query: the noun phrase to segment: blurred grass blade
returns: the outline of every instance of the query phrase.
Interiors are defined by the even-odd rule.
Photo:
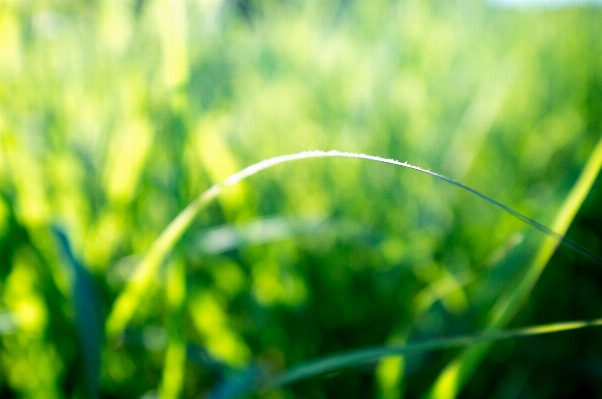
[[[183,335],[184,325],[184,308],[186,292],[186,274],[185,263],[179,260],[172,266],[168,272],[167,291],[168,315],[168,338],[160,390],[160,397],[164,399],[176,398],[180,397],[184,381],[184,373],[186,358],[186,342]]]
[[[562,242],[602,263],[602,257],[595,254],[538,222],[491,198],[461,183],[441,175],[404,162],[369,155],[335,151],[311,151],[275,157],[254,164],[230,176],[224,182],[214,185],[198,197],[181,212],[167,227],[151,247],[148,253],[136,270],[132,278],[116,299],[106,323],[105,330],[108,338],[112,339],[122,332],[129,321],[153,278],[158,267],[162,264],[173,247],[201,210],[225,188],[270,167],[293,161],[312,158],[331,157],[340,157],[361,159],[385,163],[414,170],[437,178],[464,189],[507,212],[551,237],[554,242]]]
[[[0,311],[0,335],[8,334],[12,334],[18,331],[18,324],[15,315],[10,312],[2,310],[4,311]]]
[[[123,345],[128,346],[142,348],[148,351],[161,352],[166,350],[170,338],[166,329],[162,327],[155,327],[149,326],[141,329],[129,328],[124,331],[123,338]],[[186,360],[199,366],[219,378],[234,372],[231,366],[211,355],[206,348],[194,342],[188,342],[185,347],[186,353]],[[2,316],[0,313],[0,324],[2,321]]]
[[[76,329],[81,352],[83,358],[87,398],[99,398],[99,384],[101,361],[101,330],[102,326],[96,289],[87,270],[78,262],[73,253],[66,234],[59,227],[54,227],[53,231],[59,242],[73,272],[72,289],[72,305],[74,309]]]
[[[215,254],[227,252],[241,247],[271,243],[284,240],[303,235],[316,234],[321,232],[330,226],[324,220],[308,218],[309,219],[296,219],[280,217],[276,218],[269,218],[256,220],[242,225],[228,225],[218,226],[199,233],[194,246],[202,253],[209,254]]]
[[[219,226],[202,231],[196,237],[194,246],[196,251],[203,254],[215,254],[222,253],[243,247],[272,243],[305,236],[314,236],[326,234],[335,234],[340,239],[346,240],[371,239],[375,240],[379,238],[377,233],[371,230],[369,226],[342,219],[334,220],[308,217],[310,218],[273,217],[255,220],[248,223],[237,225],[230,224]]]
[[[521,328],[516,330],[486,332],[478,334],[431,340],[423,342],[397,346],[377,347],[358,350],[331,356],[298,365],[266,381],[263,386],[269,389],[293,383],[300,380],[369,362],[373,362],[386,357],[404,355],[410,353],[431,351],[470,346],[507,339],[535,336],[596,326],[602,326],[602,319],[593,319],[595,320],[565,322]]]
[[[113,339],[122,332],[129,321],[153,278],[156,271],[166,258],[176,243],[195,218],[223,189],[236,183],[263,170],[282,163],[313,157],[323,157],[328,155],[324,152],[305,152],[297,154],[281,156],[262,161],[246,168],[228,177],[224,182],[214,185],[198,197],[181,212],[167,227],[152,245],[148,253],[139,265],[132,278],[116,299],[106,322],[105,331],[108,339]]]
[[[488,328],[495,329],[502,327],[513,317],[527,297],[552,256],[558,244],[555,236],[549,236],[544,239],[521,281],[506,294],[500,298],[494,306],[489,316]],[[489,345],[478,345],[468,349],[456,357],[441,373],[425,397],[441,399],[456,397],[464,385],[470,378],[478,365],[489,349]],[[552,230],[565,234],[599,174],[602,164],[602,136],[589,158],[577,181],[561,207],[552,226]]]
[[[246,369],[237,373],[220,383],[205,396],[204,399],[232,399],[237,398],[249,393],[257,383],[261,377],[262,373],[262,369],[260,367],[253,365]]]
[[[179,214],[168,226],[153,244],[148,253],[137,268],[132,278],[116,299],[106,322],[105,332],[109,340],[114,338],[121,333],[129,321],[153,278],[156,271],[163,262],[177,241],[188,227],[195,217],[221,190],[221,186],[217,185],[212,187],[196,199]]]

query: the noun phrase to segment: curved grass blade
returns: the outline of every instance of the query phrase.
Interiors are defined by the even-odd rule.
[[[488,329],[497,329],[503,327],[514,315],[528,296],[553,254],[558,243],[554,238],[561,234],[556,233],[543,241],[520,282],[496,302],[489,316]],[[489,349],[487,344],[470,347],[460,354],[449,363],[440,374],[425,397],[431,399],[451,399],[457,396],[465,384],[470,378]],[[602,168],[602,136],[589,158],[577,181],[562,205],[553,224],[554,231],[566,232]],[[563,238],[562,242],[567,243]],[[599,260],[598,256],[593,257]]]
[[[338,157],[362,159],[390,164],[410,169],[427,174],[459,187],[477,196],[494,205],[551,237],[557,242],[561,242],[586,255],[596,260],[602,264],[602,257],[584,248],[578,244],[538,222],[495,200],[463,184],[439,174],[404,162],[369,155],[335,151],[312,151],[274,157],[252,165],[228,177],[224,182],[214,185],[198,197],[181,212],[167,227],[153,244],[148,253],[136,270],[133,277],[116,299],[105,326],[105,331],[109,339],[114,338],[123,331],[141,300],[159,266],[162,264],[176,243],[195,218],[222,190],[239,182],[261,171],[283,163],[311,158]]]
[[[315,376],[338,370],[376,361],[386,357],[405,355],[409,353],[423,352],[470,346],[502,340],[534,336],[597,326],[602,326],[602,318],[586,321],[573,321],[527,327],[513,330],[484,332],[479,334],[437,339],[397,346],[373,347],[339,354],[300,364],[264,382],[263,388],[270,389],[275,388]]]

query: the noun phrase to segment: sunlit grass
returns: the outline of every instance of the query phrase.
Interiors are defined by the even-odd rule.
[[[265,160],[250,166],[228,177],[223,183],[213,186],[202,194],[183,211],[173,221],[150,248],[149,253],[138,267],[133,277],[124,290],[117,298],[111,312],[108,317],[106,331],[107,336],[112,339],[123,330],[142,299],[158,267],[165,261],[167,256],[173,249],[176,243],[200,212],[206,208],[209,203],[226,188],[233,185],[263,170],[288,162],[324,157],[337,157],[361,159],[385,163],[417,171],[437,178],[466,190],[543,232],[553,240],[553,244],[543,245],[549,258],[558,242],[564,243],[593,258],[602,263],[602,258],[568,239],[561,234],[481,193],[463,184],[436,173],[402,162],[370,155],[340,152],[333,150],[328,152],[322,151],[313,151],[281,156]],[[592,163],[587,165],[582,180],[577,183],[576,190],[578,194],[569,195],[568,210],[562,213],[561,227],[568,228],[568,222],[575,214],[578,207],[584,199],[596,176],[602,159],[598,154],[602,151],[598,150],[592,155]],[[540,268],[548,262],[539,261]],[[530,285],[534,283],[533,279],[529,279]],[[518,295],[523,292],[528,292],[523,289]]]
[[[596,7],[510,10],[490,1],[469,3],[369,1],[285,2],[184,0],[173,4],[164,1],[26,2],[8,0],[0,8],[0,396],[39,397],[357,397],[420,397],[437,391],[439,396],[502,397],[508,392],[548,392],[571,397],[599,383],[599,378],[585,369],[602,358],[597,344],[601,329],[555,322],[598,319],[600,240],[599,192],[601,67],[600,12]],[[519,328],[531,324],[568,330],[561,334],[538,336],[546,331]],[[529,343],[540,345],[544,363],[530,353]],[[572,375],[583,385],[558,383]],[[267,390],[278,379],[289,383]],[[360,358],[373,349],[371,361]]]
[[[528,263],[522,278],[516,286],[511,287],[496,302],[488,315],[487,327],[494,330],[502,327],[508,323],[528,297],[537,281],[556,249],[558,242],[551,237],[547,237],[541,244],[532,260]],[[459,355],[443,370],[427,396],[434,398],[454,398],[471,377],[488,350],[487,345],[475,345]],[[576,183],[566,199],[558,213],[552,228],[561,234],[565,234],[599,174],[602,164],[602,138],[596,146]]]
[[[568,245],[602,264],[602,258],[563,236],[594,182],[602,165],[602,140],[600,140],[589,161],[559,213],[555,226],[562,234],[463,184],[436,173],[402,162],[370,155],[329,151],[314,151],[271,158],[250,166],[226,178],[223,183],[211,187],[188,206],[167,228],[153,245],[147,256],[138,267],[133,278],[116,301],[107,321],[106,333],[109,340],[122,332],[149,288],[150,281],[158,266],[164,262],[176,243],[200,212],[206,208],[209,202],[226,188],[269,168],[289,162],[329,157],[352,158],[380,162],[424,173],[459,187],[498,207],[547,235],[519,286],[511,290],[508,299],[502,297],[493,309],[489,328],[494,330],[503,326],[515,312],[535,283],[559,242]],[[440,379],[433,386],[432,397],[454,397],[469,377],[488,348],[481,343],[497,340],[600,325],[600,319],[589,322],[580,322],[534,327],[512,332],[495,332],[477,336],[429,342],[415,346],[405,346],[395,349],[368,350],[346,356],[330,358],[297,368],[272,382],[267,386],[278,386],[315,375],[405,352],[441,349],[459,346],[470,346],[469,350],[442,372]],[[181,380],[180,366],[174,365],[166,368],[166,385],[172,379]],[[178,290],[168,291],[180,300],[172,306],[181,306],[184,286]],[[172,315],[172,324],[181,317]],[[440,298],[446,297],[449,293],[443,293]],[[167,345],[169,355],[171,344]]]

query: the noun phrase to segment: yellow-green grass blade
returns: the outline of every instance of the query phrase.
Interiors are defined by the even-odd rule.
[[[160,397],[166,399],[175,399],[181,396],[181,392],[183,387],[186,358],[186,341],[183,332],[186,289],[186,275],[185,262],[178,260],[168,271],[167,291],[168,315],[168,330],[169,338],[167,344],[161,384],[160,389]]]
[[[544,238],[525,274],[517,286],[495,304],[489,315],[488,329],[496,329],[502,327],[513,317],[529,294],[554,252],[559,242],[552,235]],[[447,399],[456,397],[489,349],[489,344],[471,346],[460,354],[446,366],[428,392],[425,398],[434,399]],[[599,174],[602,164],[602,137],[601,137],[579,177],[560,209],[552,226],[553,231],[561,235],[565,234]]]
[[[534,336],[597,326],[602,326],[602,318],[584,321],[573,321],[526,327],[512,330],[488,331],[477,334],[436,339],[402,345],[367,348],[334,355],[303,363],[266,380],[261,387],[270,389],[289,384],[314,376],[375,361],[393,356],[400,356],[412,353],[440,350],[461,347],[473,347],[477,345],[487,345],[495,341]]]
[[[192,222],[194,218],[220,191],[220,186],[213,186],[185,208],[168,226],[153,244],[145,257],[137,268],[132,278],[116,299],[105,324],[105,332],[108,339],[113,339],[123,331],[148,288],[158,268],[164,261],[176,243]]]
[[[303,159],[327,157],[339,157],[361,159],[385,163],[414,170],[440,179],[463,189],[498,207],[549,236],[551,240],[557,243],[562,242],[587,255],[602,262],[602,257],[595,254],[538,222],[493,199],[461,183],[441,175],[404,162],[369,155],[335,151],[311,151],[271,158],[252,165],[230,176],[223,182],[213,186],[198,197],[181,212],[167,227],[151,247],[148,253],[136,270],[133,277],[116,299],[106,322],[105,331],[108,339],[113,339],[123,331],[148,288],[158,268],[165,260],[171,250],[198,214],[225,188],[233,185],[265,169],[284,163]]]
[[[213,186],[198,197],[181,212],[166,228],[152,245],[149,251],[137,268],[132,278],[116,299],[105,324],[105,332],[109,340],[113,339],[121,333],[132,317],[136,308],[150,285],[157,270],[194,219],[223,189],[236,183],[262,170],[285,162],[319,156],[326,156],[324,152],[305,153],[282,156],[269,159],[250,166],[231,176],[221,183]]]

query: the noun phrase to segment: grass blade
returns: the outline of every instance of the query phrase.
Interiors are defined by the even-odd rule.
[[[105,326],[105,331],[109,340],[113,339],[123,331],[141,300],[159,266],[164,262],[169,253],[196,216],[225,188],[233,185],[261,171],[283,163],[312,158],[335,157],[362,159],[389,164],[414,170],[437,178],[461,188],[504,210],[522,221],[534,227],[550,237],[554,243],[561,242],[597,260],[602,264],[602,258],[560,234],[538,222],[491,198],[463,184],[439,174],[404,162],[369,155],[335,151],[311,151],[271,158],[252,165],[228,177],[224,182],[214,185],[198,197],[181,212],[167,227],[154,243],[129,282],[116,299]]]
[[[84,267],[78,262],[73,253],[66,234],[59,227],[54,227],[53,231],[59,242],[73,272],[72,291],[72,302],[74,310],[77,335],[84,365],[84,372],[86,387],[86,397],[93,399],[99,397],[99,392],[101,361],[101,320],[96,290],[90,275]]]
[[[169,336],[166,351],[161,384],[160,389],[160,397],[165,399],[180,398],[184,382],[184,371],[186,359],[187,345],[184,336],[184,310],[186,291],[186,271],[184,262],[178,260],[170,269],[168,274],[167,289],[168,315],[168,332]]]
[[[602,326],[602,318],[586,321],[574,321],[527,327],[519,329],[503,331],[491,331],[478,334],[428,340],[428,341],[396,346],[375,347],[358,350],[330,356],[298,365],[268,380],[263,384],[264,388],[270,389],[289,384],[300,380],[369,362],[373,362],[386,357],[404,355],[411,353],[431,351],[471,346],[502,340],[534,336],[597,326]]]
[[[259,366],[252,365],[246,369],[238,372],[221,382],[206,395],[202,399],[234,399],[243,396],[253,389],[254,384],[255,385],[262,375],[262,370]]]
[[[335,234],[340,239],[351,241],[355,239],[379,239],[377,232],[371,231],[369,227],[361,224],[339,219],[305,218],[275,217],[259,219],[243,224],[232,225],[230,224],[218,226],[200,232],[195,240],[194,250],[201,254],[213,254],[224,253],[239,248],[272,243],[294,238],[314,236],[322,234]]]
[[[489,316],[488,328],[495,329],[502,327],[512,318],[531,291],[553,254],[558,244],[557,237],[562,235],[555,232],[543,241],[520,283],[498,301],[494,306]],[[441,373],[427,394],[426,398],[448,399],[456,397],[489,349],[489,345],[477,345],[468,349],[456,357]],[[564,234],[567,230],[597,177],[602,167],[602,137],[601,137],[582,172],[562,206],[553,224],[553,229]],[[575,248],[566,238],[561,241]],[[578,251],[583,252],[579,246]],[[599,259],[598,255],[593,258]]]

